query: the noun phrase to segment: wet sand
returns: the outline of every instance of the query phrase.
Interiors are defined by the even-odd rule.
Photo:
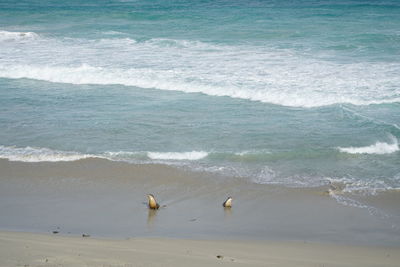
[[[98,159],[87,159],[74,162],[54,162],[29,163],[0,160],[0,230],[45,233],[57,232],[64,236],[88,234],[92,237],[117,239],[154,237],[214,240],[286,241],[331,243],[335,244],[400,247],[399,196],[396,192],[371,198],[371,202],[380,207],[379,212],[369,209],[341,205],[334,199],[322,193],[328,188],[289,188],[278,186],[255,184],[235,177],[220,177],[207,173],[197,173],[162,165],[137,165]],[[167,206],[156,211],[148,210],[146,204],[148,192],[154,194],[161,205]],[[224,209],[221,204],[229,194],[233,197],[233,209]]]
[[[400,248],[382,247],[342,246],[316,243],[249,241],[222,241],[146,238],[118,240],[94,239],[90,237],[72,237],[26,233],[0,232],[0,265],[5,267],[12,266],[48,267],[55,266],[65,267],[70,266],[105,266],[109,267],[150,266],[263,266],[330,266],[360,266],[364,267],[371,266],[397,266],[400,261]]]

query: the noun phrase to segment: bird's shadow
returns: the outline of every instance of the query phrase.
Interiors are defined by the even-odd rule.
[[[154,226],[155,221],[157,214],[157,210],[155,209],[148,209],[147,224],[148,227],[151,228]]]
[[[232,208],[230,207],[224,207],[224,217],[226,218],[230,218],[232,215]]]

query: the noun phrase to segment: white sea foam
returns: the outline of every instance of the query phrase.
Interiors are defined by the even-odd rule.
[[[101,157],[103,157],[109,160],[114,161],[122,161],[132,163],[148,163],[148,161],[147,152],[141,152],[139,151],[137,152],[123,151],[120,151],[116,152],[106,152],[101,154]]]
[[[37,34],[33,32],[14,32],[4,31],[0,31],[0,41],[13,41],[24,40],[28,40],[38,38],[38,34]]]
[[[359,147],[338,147],[339,151],[352,154],[380,154],[378,155],[386,154],[390,154],[399,151],[399,147],[397,139],[394,139],[392,144],[391,144],[384,142],[379,142],[379,141],[374,144],[369,146]]]
[[[271,152],[267,150],[263,149],[264,150],[248,150],[239,152],[235,152],[234,155],[237,156],[243,157],[250,156],[260,156],[266,154],[271,154]]]
[[[82,159],[94,157],[98,157],[98,156],[86,154],[82,154],[77,152],[68,152],[53,150],[45,148],[41,148],[29,147],[21,148],[10,146],[0,146],[0,158],[7,159],[11,161],[32,162],[49,162],[70,161],[74,161]]]
[[[359,105],[400,102],[400,63],[374,62],[350,62],[344,63],[327,60],[311,55],[303,55],[295,51],[278,49],[264,46],[241,45],[233,46],[211,44],[197,41],[162,39],[155,39],[140,41],[128,38],[115,38],[94,40],[67,38],[41,38],[27,46],[17,43],[3,42],[0,47],[0,77],[17,79],[26,78],[53,82],[77,84],[116,84],[164,90],[173,90],[191,93],[202,93],[214,96],[226,96],[287,106],[308,107],[315,107],[341,103],[348,103]]]
[[[333,187],[329,191],[331,195],[340,195],[348,193],[351,194],[364,195],[375,195],[381,192],[392,190],[397,190],[398,188],[393,186],[382,180],[377,178],[373,179],[362,179],[350,178],[344,177],[346,178],[324,178],[329,182],[327,183]]]
[[[116,152],[106,152],[102,154],[105,156],[111,158],[134,158],[143,154],[142,152],[135,152],[123,151],[120,151]]]
[[[283,185],[283,186],[295,188],[306,188],[319,187],[325,185],[326,182],[320,177],[315,176],[299,175],[293,175],[285,176],[274,170],[266,166],[265,168],[251,176],[252,181],[259,184]]]
[[[361,201],[354,199],[354,195],[352,196],[348,194],[345,194],[345,195],[340,192],[329,191],[329,195],[334,199],[340,204],[347,206],[358,208],[365,209],[372,215],[376,216],[380,218],[388,218],[390,215],[379,209],[361,202]]]
[[[13,146],[0,146],[0,157],[11,161],[30,162],[47,162],[70,161],[74,161],[87,158],[102,158],[114,161],[141,162],[151,160],[186,160],[190,161],[197,160],[207,157],[208,153],[203,151],[181,152],[127,152],[123,151],[115,152],[107,152],[99,154],[86,154],[70,151],[62,151],[45,148],[27,147],[22,148]]]
[[[340,195],[336,194],[330,194],[330,196],[334,199],[340,204],[347,206],[359,208],[366,209],[370,208],[370,207],[358,201],[345,196]]]
[[[204,158],[207,157],[208,153],[203,151],[194,151],[190,152],[148,152],[147,154],[149,158],[157,160],[199,160]]]
[[[242,156],[257,155],[264,153],[270,153],[267,151],[242,151],[240,152],[235,152],[234,155],[238,156]]]

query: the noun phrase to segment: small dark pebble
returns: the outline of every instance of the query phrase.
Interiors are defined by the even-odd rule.
[[[82,237],[90,237],[90,235],[88,234],[82,234]]]
[[[215,256],[219,259],[223,259],[223,257],[224,256],[220,255]]]
[[[58,234],[60,232],[58,231],[52,231],[53,234]]]

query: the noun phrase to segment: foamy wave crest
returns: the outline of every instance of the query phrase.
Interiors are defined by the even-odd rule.
[[[380,154],[378,155],[386,154],[390,154],[399,151],[399,147],[397,139],[394,139],[392,144],[391,144],[384,142],[377,142],[373,145],[362,147],[338,147],[339,151],[351,154]]]
[[[31,147],[19,148],[11,146],[0,146],[0,158],[7,159],[11,161],[32,162],[47,162],[70,161],[74,161],[87,158],[98,157],[98,156],[86,154],[82,154],[77,152],[68,152],[53,150],[46,148],[39,148]]]
[[[154,160],[199,160],[204,158],[208,156],[208,153],[203,151],[194,151],[190,152],[148,152],[147,155],[150,158]]]
[[[27,48],[24,44],[4,42],[0,48],[0,77],[17,79],[26,78],[53,82],[79,84],[118,84],[143,88],[153,88],[163,90],[172,90],[190,93],[202,93],[213,96],[225,96],[286,106],[307,107],[315,107],[343,103],[363,105],[400,102],[400,74],[400,64],[383,62],[352,62],[343,63],[303,54],[293,51],[262,46],[242,45],[233,46],[213,44],[197,41],[162,39],[152,39],[145,41],[139,41],[128,38],[110,38],[92,40],[68,38],[50,38],[42,38]],[[26,33],[22,36],[18,33],[11,33],[12,38],[24,38],[36,35]]]
[[[230,87],[224,87],[219,81],[213,84],[205,83],[194,78],[194,74],[189,74],[185,72],[166,70],[160,70],[156,71],[148,68],[128,69],[117,69],[98,67],[94,67],[87,64],[83,64],[76,67],[19,65],[15,66],[0,66],[0,77],[16,79],[25,78],[61,83],[106,85],[115,84],[145,88],[150,88],[191,93],[202,93],[213,96],[225,96],[236,98],[245,99],[287,106],[310,107],[329,105],[337,103],[349,103],[357,105],[363,105],[387,103],[400,102],[400,98],[393,98],[377,100],[360,100],[348,98],[333,98],[316,95],[312,97],[304,97],[300,96],[300,92],[288,92],[276,90],[267,90],[263,91],[257,90],[244,90],[234,85]]]
[[[13,146],[0,146],[0,158],[7,159],[11,161],[30,162],[48,162],[71,161],[75,161],[88,158],[99,158],[114,161],[122,161],[134,163],[153,162],[153,160],[193,161],[207,157],[208,153],[203,151],[181,152],[128,152],[124,151],[114,152],[106,152],[98,154],[87,154],[71,151],[62,151],[45,148],[27,147],[22,148]]]
[[[14,32],[4,31],[0,31],[0,41],[10,41],[27,40],[34,39],[38,38],[38,34],[37,34],[33,32]]]

